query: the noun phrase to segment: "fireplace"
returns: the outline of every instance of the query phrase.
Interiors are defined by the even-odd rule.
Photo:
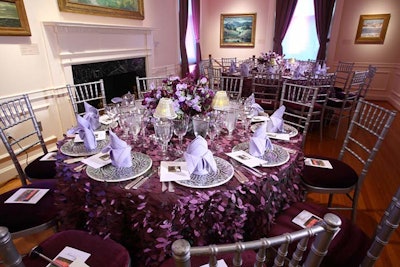
[[[143,57],[135,58],[102,62],[74,65],[72,65],[72,71],[74,84],[96,81],[103,78],[107,103],[109,103],[113,97],[119,97],[125,94],[129,91],[134,94],[136,94],[136,77],[146,77],[146,65],[144,56]]]

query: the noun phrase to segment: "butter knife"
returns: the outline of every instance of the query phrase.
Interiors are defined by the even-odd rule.
[[[240,171],[235,169],[234,171],[236,175],[235,176],[238,181],[243,184],[249,181],[249,179]]]
[[[152,170],[148,173],[144,174],[133,181],[129,183],[123,188],[128,189],[134,188],[132,189],[138,189],[133,187],[137,186],[144,178],[145,180],[146,176],[147,178],[151,176],[154,172],[154,170]]]

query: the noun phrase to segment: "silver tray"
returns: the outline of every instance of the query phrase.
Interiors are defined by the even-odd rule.
[[[88,151],[85,146],[83,142],[74,142],[74,140],[71,140],[63,144],[60,149],[60,150],[62,154],[75,157],[80,156],[90,156],[101,152],[102,149],[107,145],[109,141],[108,137],[105,138],[107,139],[97,141],[97,147],[93,150]]]
[[[268,162],[261,165],[264,167],[273,167],[280,166],[284,164],[289,161],[290,157],[290,155],[287,150],[282,147],[278,145],[273,145],[273,150],[271,151],[266,151],[262,157],[261,158]],[[249,152],[249,142],[244,142],[246,143],[241,143],[233,147],[232,150],[233,152],[238,151],[244,151]]]
[[[209,188],[216,187],[223,184],[227,182],[232,178],[234,173],[234,169],[232,165],[227,161],[223,159],[218,157],[214,157],[217,165],[217,172],[204,175],[200,175],[192,174],[190,180],[175,181],[177,183],[183,186],[194,188]],[[184,158],[180,158],[176,161],[184,161]]]
[[[120,168],[116,167],[111,164],[102,167],[97,169],[89,166],[87,166],[86,171],[87,175],[91,178],[98,181],[113,182],[117,182],[129,180],[134,179],[140,176],[145,173],[150,169],[152,165],[152,161],[149,156],[139,152],[135,152],[131,151],[132,159],[132,167],[126,168]]]
[[[283,127],[284,129],[282,133],[287,133],[289,134],[289,138],[291,138],[297,135],[298,134],[298,130],[294,127],[290,125],[284,123]],[[256,123],[250,126],[251,130],[253,132],[254,132],[263,124],[261,123]]]

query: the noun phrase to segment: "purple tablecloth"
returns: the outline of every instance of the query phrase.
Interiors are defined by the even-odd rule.
[[[68,157],[60,153],[57,157],[57,169],[59,182],[56,201],[60,209],[61,229],[84,229],[102,236],[108,235],[128,248],[132,257],[132,266],[157,266],[169,255],[172,242],[179,238],[184,238],[196,245],[200,245],[256,239],[266,235],[276,214],[287,206],[304,198],[304,191],[300,184],[299,175],[303,167],[303,152],[299,149],[302,137],[296,136],[289,142],[278,142],[283,146],[293,149],[297,152],[290,155],[290,160],[282,166],[262,169],[269,174],[262,179],[246,173],[250,181],[242,185],[234,178],[224,184],[214,188],[204,189],[194,189],[175,184],[175,192],[162,192],[158,174],[155,174],[137,190],[126,190],[122,187],[128,182],[109,183],[96,181],[88,177],[84,170],[77,173],[72,170],[79,164],[66,164],[62,161]],[[245,134],[240,124],[235,131],[233,140],[225,139],[225,132],[211,144],[209,140],[209,146],[215,155],[228,160],[225,152],[230,152],[234,146],[249,139],[250,133]],[[149,155],[153,161],[152,168],[157,169],[162,158],[160,147],[150,138],[144,138],[132,149]],[[169,146],[171,160],[176,159],[173,155],[178,142],[175,136]],[[188,133],[184,141],[185,148],[194,137]],[[59,148],[67,140],[65,139],[58,143]]]

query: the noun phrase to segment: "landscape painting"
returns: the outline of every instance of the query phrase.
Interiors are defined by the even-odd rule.
[[[256,13],[250,14],[221,14],[220,37],[220,47],[254,47],[255,34],[256,20]]]
[[[387,29],[390,17],[390,14],[377,14],[375,15],[361,15],[360,18],[356,36],[355,43],[360,44],[383,44],[385,39]]]
[[[0,35],[6,36],[11,35],[29,36],[31,35],[29,26],[25,10],[24,5],[22,0],[18,0],[4,1],[0,0]]]

